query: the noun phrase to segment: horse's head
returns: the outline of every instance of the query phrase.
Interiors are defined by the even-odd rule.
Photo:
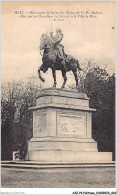
[[[52,46],[52,41],[50,37],[46,34],[42,34],[40,41],[40,50],[47,48],[53,47]]]

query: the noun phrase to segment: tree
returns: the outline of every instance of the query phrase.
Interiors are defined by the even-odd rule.
[[[87,93],[87,94],[90,99],[90,107],[95,108],[96,108],[96,112],[93,113],[92,121],[93,137],[98,143],[98,150],[101,151],[109,151],[113,152],[113,159],[115,159],[115,75],[110,76],[107,72],[105,68],[108,66],[106,64],[104,69],[100,68],[99,67],[95,61],[91,59],[91,60],[87,59],[83,65],[82,63],[83,72],[79,72],[79,92],[83,92]],[[74,86],[70,84],[69,88],[74,88]]]
[[[93,120],[92,118],[93,125],[92,123],[93,133],[93,137],[98,143],[98,147],[99,151],[112,151],[114,155],[115,151],[115,75],[109,76],[109,75],[106,70],[98,68],[94,68],[87,73],[85,79],[83,80],[84,84],[84,90],[90,98],[90,106],[97,109],[97,110],[93,115]]]
[[[1,113],[2,122],[1,125],[2,125],[1,129],[2,143],[1,141],[2,150],[1,154],[2,160],[11,160],[12,158],[12,152],[16,150],[20,149],[22,158],[24,159],[26,155],[27,149],[28,140],[32,137],[32,111],[29,110],[29,106],[30,107],[35,105],[35,98],[37,94],[39,91],[39,87],[33,82],[27,82],[17,81],[19,82],[6,83],[2,83],[2,93],[1,108],[2,106]]]

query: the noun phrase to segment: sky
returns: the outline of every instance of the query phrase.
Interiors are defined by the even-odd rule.
[[[2,81],[23,80],[35,76],[38,80],[38,76],[37,72],[38,68],[42,63],[42,60],[40,54],[39,47],[41,35],[44,33],[48,33],[52,30],[55,35],[57,27],[61,28],[64,36],[62,43],[64,46],[66,54],[70,54],[77,58],[82,65],[86,58],[93,59],[98,63],[101,68],[104,68],[107,64],[107,71],[111,74],[115,72],[115,2],[37,2],[39,1],[31,2],[17,2],[9,1],[3,2],[2,0],[1,5],[1,50],[1,57]],[[66,15],[60,14],[50,14],[59,17],[57,21],[47,18],[40,18],[40,14],[29,14],[31,12],[62,12],[66,13],[67,11],[72,12],[71,14],[67,14],[67,16],[64,21],[60,21],[60,17],[65,17]],[[42,84],[46,87],[50,86],[53,81],[51,74],[51,70],[49,70],[45,76],[43,75],[46,79],[46,84]],[[61,85],[62,80],[61,73],[57,71],[58,84]],[[15,14],[19,11],[23,11],[23,14]],[[92,15],[97,17],[89,17],[93,14],[91,12],[96,12],[96,14]],[[68,18],[72,16],[76,15],[76,18]],[[79,12],[79,14],[72,14],[74,12]],[[28,18],[28,15],[32,15],[32,18]],[[22,15],[22,17],[18,17]],[[80,16],[83,15],[84,17]]]

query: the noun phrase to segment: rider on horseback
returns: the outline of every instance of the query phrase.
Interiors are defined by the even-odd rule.
[[[55,37],[54,35],[53,37],[53,32],[50,32],[50,37],[52,38],[55,49],[58,51],[58,56],[61,61],[61,62],[65,69],[66,69],[66,62],[64,50],[64,47],[61,43],[62,39],[63,39],[63,35],[61,29],[57,28],[56,33]]]

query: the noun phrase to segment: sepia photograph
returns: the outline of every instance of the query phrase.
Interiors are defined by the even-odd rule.
[[[39,194],[43,194],[42,189],[49,189],[45,192],[51,194],[49,190],[56,189],[57,195],[60,188],[71,189],[70,194],[78,194],[80,189],[80,194],[86,194],[92,189],[94,189],[93,194],[97,194],[95,190],[103,189],[106,194],[116,193],[116,154],[115,145],[116,141],[115,130],[115,74],[116,58],[115,23],[116,5],[115,1],[1,1],[1,190],[8,192],[8,189],[14,190],[14,192],[23,188],[33,190],[33,194],[37,189]]]

